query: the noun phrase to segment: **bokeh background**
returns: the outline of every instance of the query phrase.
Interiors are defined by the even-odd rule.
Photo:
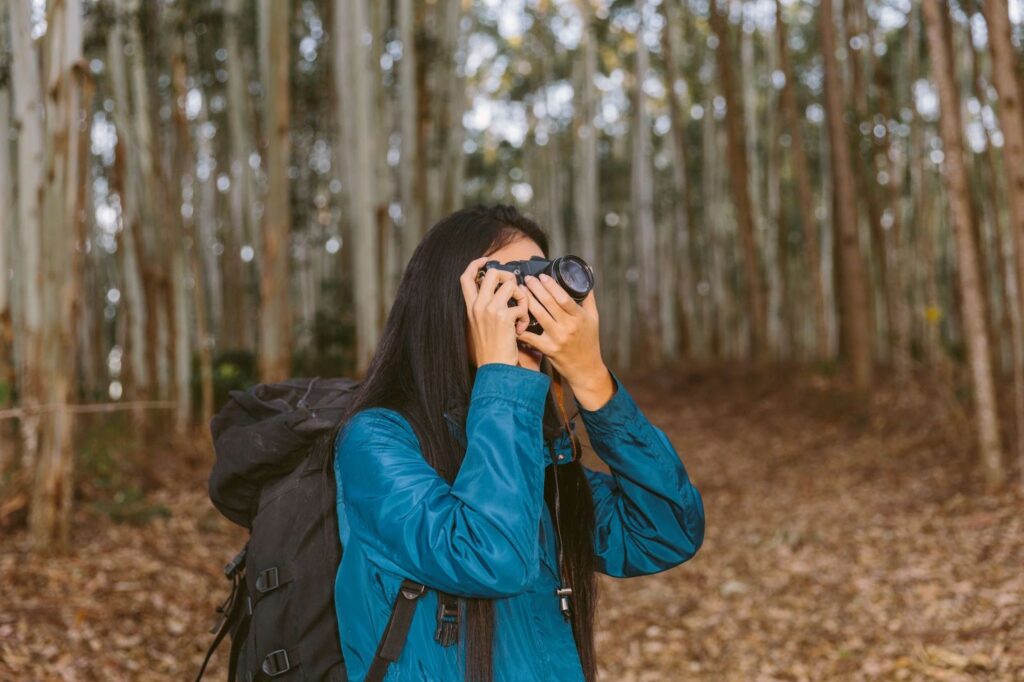
[[[606,580],[598,617],[602,680],[1024,679],[1024,146],[1022,5],[1010,0],[0,0],[0,297],[0,678],[30,680],[182,680],[195,673],[226,584],[219,570],[245,538],[210,505],[204,488],[212,457],[206,425],[230,390],[294,375],[359,376],[368,364],[405,263],[427,227],[468,203],[515,203],[550,231],[553,254],[575,253],[595,266],[604,355],[676,446],[705,497],[709,533],[698,557],[666,574],[629,581]]]

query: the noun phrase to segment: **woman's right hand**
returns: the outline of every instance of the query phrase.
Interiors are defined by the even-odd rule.
[[[466,304],[471,341],[477,367],[489,363],[518,364],[517,332],[525,329],[529,322],[528,299],[525,286],[518,284],[514,273],[493,268],[488,270],[477,287],[476,278],[479,270],[489,259],[486,255],[471,261],[460,277],[460,283]],[[508,302],[513,298],[517,301],[517,305],[509,307]]]

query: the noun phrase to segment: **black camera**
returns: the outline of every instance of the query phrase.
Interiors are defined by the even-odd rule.
[[[538,277],[542,274],[546,274],[553,278],[577,303],[581,303],[593,288],[594,282],[593,270],[583,259],[573,255],[568,255],[549,260],[536,255],[527,260],[511,261],[503,264],[497,261],[488,261],[481,267],[477,279],[478,283],[488,269],[497,269],[515,273],[518,284],[525,284],[525,277],[531,275]],[[527,330],[540,335],[543,330],[531,313]],[[513,307],[517,304],[514,299],[509,299],[509,307]]]

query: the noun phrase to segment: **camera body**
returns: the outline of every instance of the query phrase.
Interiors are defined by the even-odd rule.
[[[577,303],[581,303],[593,288],[594,276],[592,268],[583,259],[573,255],[566,255],[551,260],[538,256],[534,256],[527,260],[511,261],[503,264],[497,261],[487,261],[481,268],[477,276],[477,283],[490,268],[515,273],[518,284],[525,284],[525,277],[531,275],[538,277],[542,274],[546,274],[553,278]],[[543,329],[531,314],[527,331],[538,334],[543,333]],[[514,300],[509,300],[509,306],[513,308],[516,304]]]

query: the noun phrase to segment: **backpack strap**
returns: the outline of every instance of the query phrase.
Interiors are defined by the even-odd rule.
[[[204,674],[211,657],[227,634],[232,632],[232,642],[229,660],[231,669],[229,680],[235,680],[234,669],[237,657],[236,648],[240,639],[237,635],[239,629],[247,628],[249,616],[242,607],[244,601],[242,588],[243,572],[248,546],[248,541],[240,552],[225,566],[224,573],[232,582],[231,592],[224,602],[218,606],[216,610],[221,616],[219,622],[211,629],[216,635],[207,652],[196,678],[196,682],[200,681]]]
[[[425,585],[407,579],[402,582],[394,602],[391,614],[364,682],[382,682],[390,664],[398,659],[406,642],[418,601],[425,593],[427,589]]]

